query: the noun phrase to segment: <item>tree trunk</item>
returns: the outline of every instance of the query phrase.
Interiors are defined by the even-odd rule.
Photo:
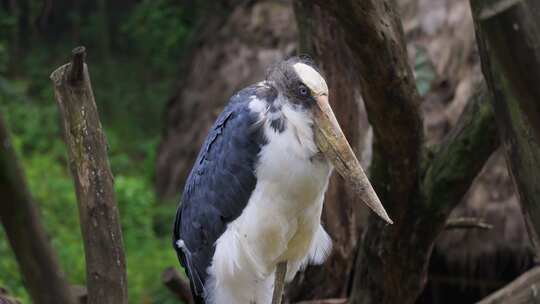
[[[430,153],[424,152],[422,122],[419,107],[419,98],[412,73],[407,61],[403,31],[394,1],[347,1],[332,2],[315,1],[322,11],[329,12],[333,19],[315,19],[314,23],[321,27],[329,26],[342,28],[345,44],[335,46],[341,50],[348,48],[351,54],[347,62],[357,73],[358,84],[361,88],[369,118],[375,134],[375,150],[371,173],[374,186],[395,224],[387,227],[380,219],[370,215],[356,260],[350,303],[414,303],[425,284],[429,259],[435,239],[444,227],[450,212],[461,199],[487,159],[498,145],[491,111],[482,94],[476,95],[444,142]],[[312,36],[314,46],[327,40],[321,35],[313,35],[309,28],[300,33],[301,37]],[[315,5],[310,1],[299,0],[299,6]],[[337,20],[337,24],[332,24],[332,20]],[[334,62],[322,66],[332,66]]]
[[[113,183],[113,177],[111,172],[107,155],[107,144],[98,115],[88,72],[84,59],[85,55],[84,47],[79,47],[73,50],[73,58],[71,63],[61,66],[50,75],[54,85],[56,101],[60,111],[64,129],[64,136],[68,151],[71,172],[74,179],[79,208],[79,212],[85,252],[88,295],[88,304],[127,304],[127,293],[126,270],[123,241]]]
[[[300,34],[299,54],[310,54],[323,72],[330,89],[330,101],[340,124],[349,142],[355,151],[359,159],[364,148],[364,139],[369,131],[369,127],[358,84],[357,71],[350,65],[351,55],[344,39],[343,33],[336,20],[328,13],[316,6],[310,1],[300,1],[295,3],[295,12]],[[339,175],[333,174],[325,198],[325,202],[322,217],[323,225],[333,240],[333,247],[332,254],[323,265],[319,266],[308,267],[306,271],[298,274],[294,282],[288,286],[288,296],[292,302],[309,299],[319,299],[343,297],[347,295],[348,286],[345,282],[349,281],[349,274],[354,262],[354,257],[361,230],[360,224],[364,222],[369,211],[362,204],[351,189],[347,187]],[[317,289],[316,286],[325,286]]]
[[[0,118],[0,166],[0,219],[17,260],[28,291],[34,303],[43,304],[63,303],[72,304],[76,303],[66,279],[60,268],[59,263],[39,218],[39,212],[29,193],[22,170],[19,164],[5,125],[2,116]]]
[[[515,0],[510,1],[492,0],[472,0],[471,2],[482,63],[482,70],[490,89],[497,124],[512,177],[520,196],[520,201],[530,235],[538,256],[540,252],[540,185],[538,181],[540,177],[540,114],[540,91],[538,86],[540,79],[540,6],[537,1]]]

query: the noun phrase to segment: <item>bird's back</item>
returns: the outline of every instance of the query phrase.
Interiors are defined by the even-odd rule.
[[[256,123],[259,116],[249,110],[249,97],[259,93],[260,88],[253,86],[245,89],[233,96],[210,130],[185,185],[180,205],[178,209],[174,226],[174,237],[173,241],[181,263],[187,271],[195,298],[198,302],[202,302],[207,278],[207,269],[211,263],[215,248],[214,243],[224,232],[228,224],[239,216],[244,208],[256,184],[255,167],[261,147],[264,143],[264,138]]]

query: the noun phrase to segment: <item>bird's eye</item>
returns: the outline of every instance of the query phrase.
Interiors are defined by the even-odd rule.
[[[308,92],[309,94],[307,87],[303,85],[302,84],[299,88],[299,92],[301,96],[308,96]]]

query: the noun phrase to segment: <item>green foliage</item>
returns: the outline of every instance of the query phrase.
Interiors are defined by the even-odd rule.
[[[0,8],[0,73],[4,73],[6,70],[8,64],[9,56],[8,42],[7,39],[13,30],[17,19],[9,15]]]
[[[10,99],[0,94],[0,108],[10,127],[17,151],[21,157],[31,192],[41,211],[42,219],[58,255],[62,268],[66,271],[71,284],[84,284],[85,280],[84,254],[78,219],[78,212],[73,183],[66,162],[65,148],[61,138],[55,105],[42,105],[18,99]],[[170,236],[157,236],[153,229],[155,214],[164,212],[168,205],[157,205],[150,178],[152,172],[157,139],[143,138],[140,144],[124,143],[124,139],[109,128],[111,151],[111,162],[115,175],[115,186],[120,212],[127,258],[129,294],[132,303],[172,303],[173,299],[160,282],[161,271],[172,265],[177,265],[177,260],[170,244]],[[25,291],[13,256],[5,239],[0,237],[0,285],[9,289],[12,294],[19,296],[23,303],[30,303]]]
[[[156,208],[155,204],[156,200],[150,186],[145,180],[136,177],[118,176],[114,179],[120,208],[128,268],[128,281],[130,289],[130,298],[143,302],[150,302],[160,288],[160,272],[169,266],[177,264],[176,257],[171,249],[170,237],[156,238],[152,229],[154,215]]]
[[[437,75],[434,66],[430,60],[426,50],[422,48],[417,48],[414,61],[414,70],[416,82],[417,89],[420,95],[423,96],[431,90],[432,83],[435,79]]]
[[[82,43],[72,41],[72,33],[59,31],[56,26],[53,39],[29,39],[31,46],[17,45],[24,54],[13,59],[13,41],[8,40],[17,33],[31,37],[39,30],[23,33],[17,27],[17,18],[0,9],[0,111],[6,120],[26,175],[30,190],[41,213],[41,217],[63,269],[72,284],[85,284],[85,270],[84,253],[79,224],[77,202],[67,162],[66,148],[63,142],[60,121],[49,77],[52,70],[68,60],[69,51],[77,44],[86,45],[88,52],[87,60],[100,117],[108,138],[109,156],[115,180],[115,189],[121,217],[126,254],[130,303],[178,303],[160,282],[161,270],[178,264],[170,239],[170,228],[175,210],[175,205],[158,203],[153,190],[153,179],[156,153],[161,131],[162,112],[174,80],[176,63],[189,31],[184,19],[182,6],[171,0],[144,0],[120,12],[111,10],[121,7],[110,4],[108,19],[111,50],[106,58],[101,57],[103,25],[97,7],[91,3],[84,4],[85,11],[68,10],[72,5],[68,2],[60,0],[58,4],[67,11],[55,16],[54,24],[78,24]],[[24,303],[30,303],[15,258],[3,233],[0,229],[0,284]],[[30,24],[40,24],[34,19],[41,14],[41,5],[38,1],[30,0]],[[9,65],[16,60],[16,70]]]
[[[8,58],[9,58],[7,48],[6,43],[0,41],[0,73],[5,72],[7,66]]]
[[[139,3],[122,29],[133,41],[137,41],[137,45],[141,52],[149,58],[158,68],[166,68],[171,66],[171,60],[177,57],[181,50],[188,33],[188,27],[182,6],[171,0],[145,0]]]

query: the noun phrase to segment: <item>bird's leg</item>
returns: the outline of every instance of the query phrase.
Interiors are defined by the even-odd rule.
[[[281,304],[285,283],[285,279],[287,271],[287,263],[286,261],[284,262],[279,262],[277,265],[275,275],[275,280],[273,293],[272,300],[272,304]]]

